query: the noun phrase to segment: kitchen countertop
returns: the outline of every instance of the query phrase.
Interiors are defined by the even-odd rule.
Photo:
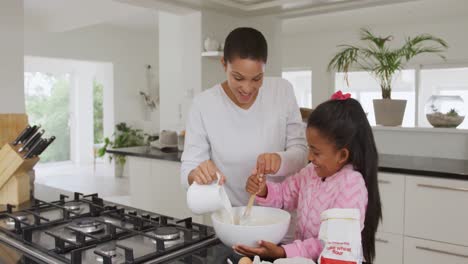
[[[386,172],[398,173],[433,177],[448,178],[453,179],[468,180],[468,160],[466,160],[425,157],[381,154],[379,157],[379,171]]]
[[[379,171],[384,172],[398,173],[423,176],[444,178],[453,179],[468,180],[468,161],[465,160],[438,158],[411,156],[380,154],[379,157]],[[147,158],[180,162],[182,153],[176,149],[170,149],[162,151],[152,147],[129,147],[131,148],[110,149],[106,152],[117,154]]]
[[[113,154],[118,154],[128,156],[133,156],[153,159],[157,159],[164,160],[180,162],[181,158],[182,152],[177,149],[178,148],[173,148],[162,150],[152,147],[142,146],[137,147],[132,147],[113,149],[108,149],[106,152]]]

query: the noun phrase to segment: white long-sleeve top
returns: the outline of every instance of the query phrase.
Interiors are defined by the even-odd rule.
[[[188,174],[205,160],[211,159],[226,177],[225,188],[233,206],[239,206],[247,204],[249,195],[245,190],[245,184],[252,170],[256,167],[257,157],[263,153],[278,153],[281,157],[281,165],[279,171],[268,179],[274,181],[282,181],[285,175],[290,175],[298,171],[306,165],[307,151],[305,136],[305,126],[301,118],[299,110],[291,84],[283,78],[264,78],[263,84],[255,101],[249,109],[242,109],[233,102],[224,91],[222,86],[218,84],[196,96],[193,101],[186,123],[186,131],[184,151],[182,155],[181,181],[184,186],[188,187]]]

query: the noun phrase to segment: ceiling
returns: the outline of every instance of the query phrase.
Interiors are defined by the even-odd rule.
[[[157,27],[157,11],[165,11],[183,14],[192,12],[196,10],[212,10],[231,15],[242,16],[271,15],[278,16],[284,19],[283,28],[284,33],[299,33],[305,30],[309,31],[335,28],[344,28],[351,25],[355,27],[363,24],[403,22],[418,19],[422,17],[436,17],[457,15],[461,12],[466,12],[466,0],[39,0],[24,0],[25,28],[55,32],[62,32],[100,24],[141,31],[154,31]],[[372,15],[364,17],[356,16],[354,11],[364,8],[373,8]],[[337,15],[342,19],[334,19]],[[342,21],[349,21],[344,25]],[[386,10],[395,10],[392,13]]]
[[[170,4],[174,7],[184,8],[183,12],[190,10],[211,10],[225,13],[230,15],[241,16],[275,15],[283,17],[295,17],[304,15],[337,11],[346,9],[347,10],[357,8],[402,2],[419,1],[417,0],[115,0],[117,1],[135,5],[150,7],[161,8],[163,4]]]
[[[426,0],[422,1],[415,1],[403,3],[396,3],[390,6],[375,6],[370,10],[371,7],[365,7],[358,10],[344,10],[340,12],[334,12],[317,14],[312,16],[307,16],[285,19],[282,24],[282,31],[289,35],[317,32],[327,33],[327,32],[352,30],[353,32],[362,27],[371,27],[375,25],[385,26],[386,25],[403,25],[423,23],[437,23],[441,21],[456,20],[462,20],[467,21],[468,15],[468,1],[464,0]]]
[[[111,0],[24,0],[24,24],[26,29],[53,32],[63,32],[94,25],[103,24],[126,28],[132,30],[148,30],[157,28],[157,11],[139,6],[131,5]]]

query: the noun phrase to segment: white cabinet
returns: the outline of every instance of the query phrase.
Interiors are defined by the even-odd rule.
[[[407,237],[405,237],[404,264],[468,264],[468,247],[459,246],[450,244],[431,241]]]
[[[405,220],[405,235],[419,238],[468,246],[468,181],[424,177],[406,176],[406,183]],[[466,259],[464,263],[468,263],[468,259]]]
[[[376,264],[403,264],[403,236],[399,235],[384,233],[376,233],[376,244],[375,242],[376,249],[376,257],[373,263]]]
[[[405,176],[400,174],[387,173],[383,173],[379,172],[378,177],[378,181],[381,199],[383,220],[381,224],[379,224],[378,232],[385,232],[397,234],[403,234],[404,221],[405,185]]]
[[[157,213],[178,218],[192,217],[194,222],[203,223],[203,216],[194,215],[188,208],[186,202],[186,190],[182,187],[180,179],[180,162],[134,157],[128,157],[129,168],[130,172],[130,188],[131,204],[136,205],[140,208]]]

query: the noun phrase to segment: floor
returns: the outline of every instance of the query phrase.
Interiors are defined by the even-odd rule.
[[[36,177],[34,182],[41,184],[64,190],[75,192],[80,192],[86,194],[97,193],[106,200],[126,205],[130,205],[129,181],[127,177],[118,178],[114,177],[113,167],[108,162],[102,162],[96,163],[96,166],[77,166],[71,162],[62,162],[51,164],[40,164],[36,165],[35,170]]]

